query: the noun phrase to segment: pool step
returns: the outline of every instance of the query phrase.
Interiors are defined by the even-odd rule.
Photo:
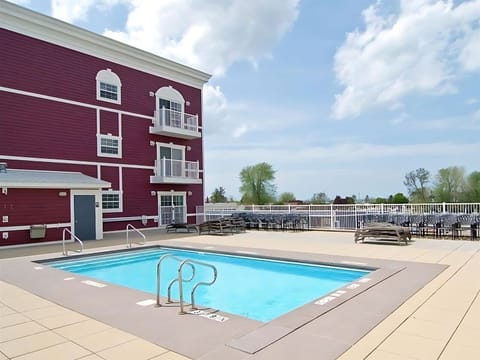
[[[139,253],[129,253],[115,254],[91,257],[84,259],[78,259],[63,261],[58,261],[48,264],[55,268],[67,271],[81,271],[83,268],[88,269],[98,269],[106,267],[117,266],[138,262],[146,260],[155,259],[166,253],[166,251],[156,249],[158,250]]]

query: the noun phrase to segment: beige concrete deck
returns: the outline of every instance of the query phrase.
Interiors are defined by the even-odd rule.
[[[365,359],[371,360],[380,359],[442,359],[480,359],[480,279],[480,242],[453,240],[434,240],[418,239],[408,246],[381,244],[353,244],[353,233],[305,232],[301,233],[253,232],[231,236],[206,236],[162,234],[152,232],[147,234],[148,244],[161,244],[167,237],[169,244],[182,244],[185,240],[191,243],[289,251],[371,258],[445,264],[449,267],[409,299],[341,356],[340,360]],[[97,320],[74,312],[30,293],[16,286],[2,281],[0,285],[0,359],[167,359],[178,360],[187,358],[130,334],[107,325]],[[58,245],[0,250],[0,258],[52,252],[58,257],[60,251]],[[90,252],[94,246],[110,246],[125,243],[122,235],[109,235],[107,241],[86,243]],[[313,351],[310,356],[301,359],[317,359]],[[286,353],[286,359],[292,357]]]

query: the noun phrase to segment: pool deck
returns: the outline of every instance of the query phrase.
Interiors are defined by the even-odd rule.
[[[0,359],[157,359],[170,360],[200,359],[204,360],[227,359],[356,359],[381,360],[410,359],[480,359],[480,242],[456,240],[439,240],[417,239],[408,246],[388,244],[354,244],[353,233],[327,232],[250,232],[229,236],[199,236],[192,234],[166,234],[162,231],[148,231],[146,245],[163,245],[255,253],[336,262],[347,258],[352,263],[365,263],[382,268],[383,276],[372,280],[372,288],[358,293],[353,290],[348,301],[335,308],[333,301],[325,307],[313,304],[266,324],[234,316],[222,323],[192,315],[180,316],[175,308],[163,309],[162,321],[153,329],[146,319],[156,317],[160,309],[149,306],[128,305],[139,298],[139,292],[127,292],[114,286],[108,286],[112,302],[99,301],[98,288],[83,286],[81,293],[76,293],[79,281],[66,281],[63,273],[62,285],[46,289],[41,279],[54,279],[60,275],[52,269],[33,269],[31,260],[61,256],[61,245],[49,245],[0,250]],[[105,240],[86,242],[87,252],[92,253],[99,250],[126,248],[124,234],[109,234]],[[185,340],[188,327],[198,328],[198,335],[209,335],[206,341]],[[122,321],[114,310],[123,305],[129,309]],[[72,302],[72,298],[82,300],[77,303]]]

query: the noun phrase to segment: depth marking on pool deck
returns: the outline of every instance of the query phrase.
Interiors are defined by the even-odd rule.
[[[229,320],[229,318],[224,316],[212,313],[209,313],[205,311],[201,310],[193,310],[188,312],[190,314],[195,315],[219,322],[224,322],[228,320]]]
[[[105,284],[100,283],[90,280],[83,280],[85,281],[80,281],[83,283],[87,285],[95,287],[102,288],[108,286]]]
[[[149,306],[155,304],[156,304],[156,300],[150,299],[145,299],[147,300],[140,301],[136,303],[137,305],[147,307],[145,306]]]
[[[314,303],[314,304],[322,306],[342,296],[348,292],[345,290],[338,290],[326,296],[321,298],[315,302]],[[355,289],[368,282],[371,281],[371,278],[366,278],[366,277],[358,280],[358,281],[346,286],[345,288],[351,290]]]

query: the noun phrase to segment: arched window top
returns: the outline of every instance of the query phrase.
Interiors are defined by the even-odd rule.
[[[117,74],[111,71],[111,69],[107,69],[105,70],[101,70],[97,73],[96,80],[98,81],[102,81],[111,84],[119,86],[121,86],[121,81]]]
[[[181,104],[183,106],[185,102],[185,101],[181,93],[170,86],[166,87],[163,87],[157,90],[155,94],[157,98],[158,99],[162,99]]]
[[[97,100],[105,101],[114,103],[119,104],[121,103],[121,83],[120,79],[117,74],[108,69],[98,71],[96,78]]]

